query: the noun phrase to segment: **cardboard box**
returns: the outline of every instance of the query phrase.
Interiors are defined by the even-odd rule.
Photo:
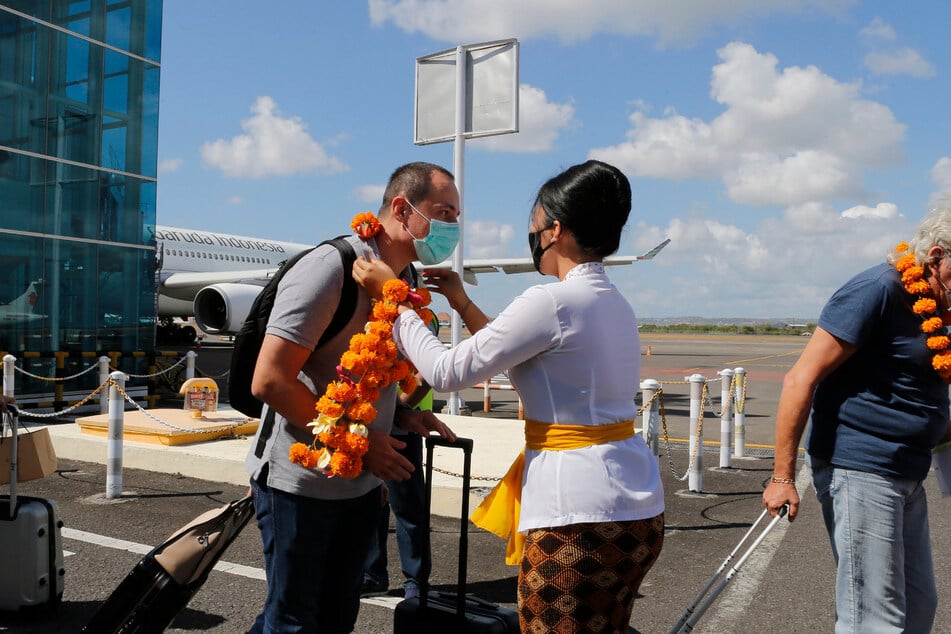
[[[17,482],[24,482],[43,478],[54,472],[57,468],[57,458],[48,429],[44,427],[36,430],[19,430],[18,439]],[[13,436],[3,435],[0,439],[0,484],[10,484]]]

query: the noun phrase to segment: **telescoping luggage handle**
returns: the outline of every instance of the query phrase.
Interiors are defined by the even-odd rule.
[[[11,450],[10,479],[9,514],[9,519],[13,520],[16,515],[17,489],[18,429],[19,410],[13,404],[7,404],[7,408],[8,412],[3,415],[3,419],[10,426],[12,431]],[[3,425],[0,425],[0,436],[2,436],[3,429]]]
[[[768,515],[768,509],[764,509],[758,518],[739,542],[730,553],[671,630],[669,634],[679,634],[691,632],[699,620],[716,599],[746,560],[775,526],[787,513],[789,508],[787,504],[779,508],[776,515],[762,531],[756,539],[728,571],[725,576],[721,575],[759,524]]]
[[[427,436],[426,483],[424,533],[426,541],[425,547],[429,550],[432,493],[433,454],[435,445],[462,449],[464,454],[459,555],[457,586],[457,616],[464,618],[466,601],[465,593],[467,572],[469,493],[471,474],[471,456],[473,448],[473,440],[466,438],[458,438],[453,442],[439,436]],[[429,586],[429,580],[425,579],[422,585],[420,597],[420,609],[425,611]]]

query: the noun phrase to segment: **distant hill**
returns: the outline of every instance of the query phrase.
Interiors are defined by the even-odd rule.
[[[763,326],[813,328],[817,321],[816,317],[807,318],[801,317],[778,318],[712,317],[686,316],[682,317],[648,317],[638,316],[638,323],[642,325],[672,326],[681,324],[695,326],[703,325],[720,326]]]

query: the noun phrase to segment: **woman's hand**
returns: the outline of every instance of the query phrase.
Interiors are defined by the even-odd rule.
[[[451,307],[457,310],[465,306],[468,302],[468,297],[463,287],[462,280],[456,272],[449,269],[441,268],[434,268],[432,269],[424,269],[422,276],[428,290],[437,292],[446,297],[449,302]]]
[[[364,256],[360,256],[355,260],[353,265],[352,276],[355,281],[363,287],[371,298],[378,300],[382,299],[382,289],[384,284],[389,280],[396,279],[396,275],[388,265],[381,260],[377,259],[369,260]]]

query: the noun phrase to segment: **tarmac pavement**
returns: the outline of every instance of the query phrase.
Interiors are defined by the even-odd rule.
[[[642,378],[660,380],[664,391],[664,414],[670,442],[662,442],[659,461],[666,494],[666,534],[663,552],[641,587],[630,624],[632,632],[667,632],[761,513],[761,493],[772,472],[772,423],[783,373],[794,363],[806,340],[794,337],[755,337],[643,335]],[[63,603],[53,612],[0,613],[0,632],[77,632],[147,550],[201,512],[242,496],[248,483],[242,464],[250,442],[246,437],[171,447],[130,441],[123,442],[122,498],[105,500],[106,439],[82,433],[72,420],[62,419],[48,425],[60,463],[56,474],[19,485],[20,494],[48,497],[57,502],[65,525],[66,581]],[[803,503],[795,523],[781,520],[744,564],[697,625],[694,632],[808,632],[833,630],[834,592],[832,556],[805,466],[799,477]],[[172,625],[171,632],[246,632],[263,603],[265,589],[259,532],[250,525],[223,556],[231,571],[214,573]],[[747,457],[733,459],[731,468],[719,468],[719,446],[706,444],[702,459],[700,492],[690,492],[684,477],[690,457],[685,441],[689,425],[689,389],[684,377],[698,372],[713,381],[705,411],[707,443],[719,440],[719,369],[743,366],[748,382],[745,406]],[[445,417],[458,435],[474,438],[474,503],[502,475],[521,446],[521,424],[515,419],[518,404],[512,392],[492,392],[492,411],[484,414],[481,389],[462,392],[475,416]],[[455,587],[457,546],[461,453],[438,449],[434,464],[447,472],[434,475],[433,585],[440,590]],[[504,542],[469,524],[468,592],[514,608],[517,568],[504,565]],[[951,501],[941,499],[932,477],[925,482],[931,501],[930,517],[940,601],[936,632],[951,630],[951,568],[951,532],[944,530],[951,519]],[[400,583],[395,539],[389,541],[391,596],[364,599],[356,629],[358,633],[392,632],[392,608],[398,600]],[[198,366],[212,376],[223,352],[201,349]],[[28,425],[37,423],[26,411],[22,421]]]

